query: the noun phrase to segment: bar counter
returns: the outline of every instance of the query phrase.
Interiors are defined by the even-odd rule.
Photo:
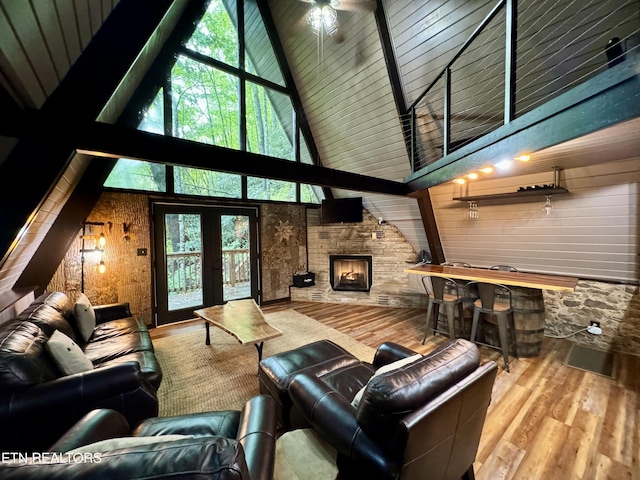
[[[458,267],[442,265],[425,264],[414,266],[404,270],[409,273],[422,275],[443,277],[471,281],[476,281],[493,283],[497,283],[509,286],[515,286],[545,290],[573,291],[577,284],[578,278],[532,273],[491,270],[483,268],[467,267]]]
[[[539,354],[543,339],[546,319],[543,290],[551,290],[573,292],[579,279],[571,277],[531,273],[491,270],[484,268],[448,266],[444,265],[422,264],[405,269],[405,273],[450,278],[458,281],[458,288],[462,295],[468,295],[464,286],[467,281],[476,281],[500,284],[508,286],[512,292],[516,332],[516,340],[519,356],[524,357],[533,357]],[[498,330],[494,318],[487,318],[484,335],[487,343],[495,346],[499,345]],[[472,315],[473,309],[473,298],[467,298],[464,303],[466,322],[470,324],[470,319],[466,317]]]

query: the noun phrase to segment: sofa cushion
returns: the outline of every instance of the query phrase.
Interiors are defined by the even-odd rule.
[[[356,413],[356,420],[363,430],[375,438],[384,439],[391,438],[398,421],[408,413],[422,406],[476,369],[480,363],[480,355],[476,345],[464,339],[458,339],[453,342],[444,344],[422,358],[396,370],[378,375],[371,381],[365,390]]]
[[[84,342],[88,341],[92,335],[96,325],[96,319],[94,310],[88,298],[84,293],[80,293],[77,298],[74,306],[73,313],[77,328]]]
[[[74,304],[67,295],[62,292],[56,291],[54,292],[46,292],[37,298],[34,303],[39,301],[46,305],[47,305],[59,311],[67,320],[72,316]]]
[[[82,347],[86,355],[91,359],[93,363],[102,363],[134,352],[153,351],[153,346],[152,341],[148,332],[139,332],[94,341],[93,339]]]
[[[396,370],[422,358],[422,354],[417,354],[392,362],[377,369],[370,378],[366,385],[363,386],[356,394],[351,402],[352,406],[357,408],[363,395],[364,391],[374,378],[382,374],[390,372]]]
[[[92,341],[99,341],[106,338],[111,338],[134,333],[147,332],[148,328],[142,319],[138,319],[134,317],[127,317],[119,319],[107,321],[103,323],[97,324],[94,330]]]
[[[58,378],[59,374],[55,364],[45,348],[46,343],[49,338],[37,325],[28,321],[15,320],[7,324],[3,325],[0,331],[0,394],[7,394]]]
[[[95,368],[100,368],[124,363],[134,361],[139,364],[141,373],[150,385],[157,390],[161,384],[162,378],[162,370],[157,358],[153,352],[149,351],[144,351],[140,352],[135,352],[124,354],[112,359],[99,363],[93,361]]]
[[[76,341],[76,335],[71,325],[59,310],[49,305],[42,303],[33,303],[16,317],[19,320],[25,320],[35,324],[48,336],[51,336],[55,330],[59,330],[66,335]]]
[[[87,358],[79,346],[69,337],[59,331],[55,331],[46,344],[46,349],[52,357],[60,370],[66,375],[70,375],[92,370],[93,366],[92,362]]]

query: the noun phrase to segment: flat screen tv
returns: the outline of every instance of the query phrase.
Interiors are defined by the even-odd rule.
[[[362,202],[362,197],[348,197],[350,198],[330,199],[324,199],[321,204],[320,215],[322,224],[335,223],[351,223],[362,222],[363,218],[362,211],[363,211]]]

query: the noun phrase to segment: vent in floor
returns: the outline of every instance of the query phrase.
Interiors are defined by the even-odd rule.
[[[614,352],[608,352],[595,349],[580,345],[573,344],[569,352],[565,361],[565,365],[582,370],[591,372],[611,378],[615,378],[615,371],[616,357]]]
[[[319,239],[323,239],[325,240],[330,238],[329,233],[328,231],[319,231],[318,233],[318,237]]]
[[[378,298],[378,304],[381,305],[389,305],[390,301],[390,300],[389,296],[385,295],[379,295]]]
[[[310,297],[312,301],[322,301],[323,299],[323,297],[322,292],[312,292]]]

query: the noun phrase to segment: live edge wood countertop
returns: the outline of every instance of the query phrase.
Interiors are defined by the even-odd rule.
[[[414,266],[405,270],[405,272],[422,275],[443,277],[473,281],[496,283],[512,286],[549,290],[564,291],[573,291],[577,285],[578,279],[571,277],[532,273],[491,270],[483,268],[447,266],[443,265],[423,264]]]

